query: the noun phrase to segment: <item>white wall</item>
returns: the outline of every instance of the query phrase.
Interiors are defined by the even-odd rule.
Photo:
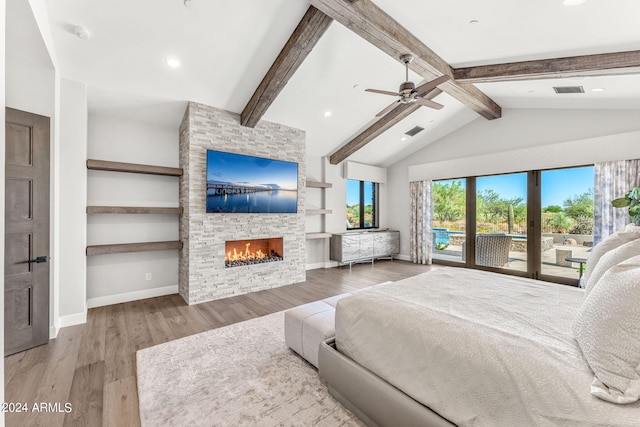
[[[322,197],[324,197],[324,207],[333,211],[322,218],[315,215],[308,215],[306,222],[306,232],[318,231],[324,225],[324,231],[331,233],[346,233],[346,185],[347,173],[352,173],[352,179],[380,182],[379,191],[379,224],[380,228],[390,227],[389,222],[389,185],[385,182],[387,171],[383,168],[350,162],[349,168],[344,162],[333,166],[327,157],[307,156],[307,179],[332,183],[332,188],[322,190],[318,189],[308,189],[306,208],[322,208]],[[307,269],[335,267],[337,263],[330,260],[329,245],[329,239],[307,240]]]
[[[137,253],[104,255],[87,257],[87,295],[89,308],[104,305],[178,292],[178,251],[159,251]],[[178,129],[174,126],[148,123],[117,116],[89,114],[87,158],[173,167],[178,167]],[[178,178],[161,176],[98,171],[88,171],[87,186],[87,205],[146,206],[178,207]],[[87,217],[87,245],[178,240],[179,218],[175,215],[134,215],[94,214]],[[147,273],[151,273],[151,280],[146,280]]]
[[[58,239],[59,245],[59,323],[60,327],[86,322],[86,265],[84,261],[86,245],[86,211],[87,170],[85,164],[87,156],[87,94],[86,85],[61,78],[60,95],[60,129],[59,176],[59,235]]]
[[[401,256],[408,260],[409,246],[409,184],[410,180],[454,178],[479,174],[497,173],[580,165],[610,160],[640,157],[640,112],[636,110],[547,110],[523,109],[519,110],[503,110],[503,118],[491,121],[477,120],[390,167],[388,171],[389,187],[389,206],[393,207],[389,220],[390,227],[401,231]]]
[[[0,107],[0,121],[2,124],[2,129],[0,133],[0,206],[2,207],[0,217],[0,234],[4,237],[4,226],[5,222],[4,218],[5,198],[5,109]],[[0,105],[6,105],[5,94],[5,67],[3,61],[3,65],[0,69]],[[5,19],[0,19],[0,58],[5,58]],[[0,281],[1,285],[0,300],[0,306],[4,307],[4,262],[0,264]],[[4,316],[0,316],[0,351],[4,356]],[[0,382],[3,386],[0,389],[0,401],[4,403],[4,367],[0,371]],[[6,7],[5,0],[0,0],[0,15],[6,17],[5,11]],[[5,423],[4,412],[0,416],[0,427],[4,427]],[[0,246],[0,256],[4,261],[4,245]]]
[[[306,241],[306,260],[307,269],[324,268],[329,258],[329,239],[312,239]],[[325,197],[330,197],[330,193],[333,193],[333,188],[328,189],[312,188],[307,187],[306,192],[305,211],[309,209],[318,209],[323,208],[330,209],[325,201]],[[310,181],[325,182],[325,173],[324,160],[322,157],[306,155],[306,181]],[[326,225],[327,217],[334,214],[324,215],[307,214],[305,222],[305,233],[324,231],[326,230]]]
[[[16,45],[21,41],[10,39],[11,46],[7,45],[7,52],[5,66],[5,91],[6,95],[5,105],[12,108],[48,117],[50,118],[50,140],[51,172],[50,180],[51,190],[50,229],[50,337],[55,339],[58,329],[58,261],[56,246],[56,238],[57,218],[55,194],[56,175],[58,171],[58,165],[56,159],[59,141],[56,111],[56,88],[58,79],[49,52],[45,49],[43,40],[34,40],[37,48],[28,55],[16,56]],[[17,14],[21,19],[26,21],[22,24],[35,32],[40,31],[35,22],[36,20],[30,10],[23,9],[29,7],[26,3],[12,2],[8,15]],[[15,54],[10,55],[9,50]]]

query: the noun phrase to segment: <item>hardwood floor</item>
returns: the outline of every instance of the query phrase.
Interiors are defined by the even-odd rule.
[[[187,305],[177,294],[97,308],[89,310],[86,324],[63,328],[56,339],[47,344],[5,358],[5,402],[27,403],[28,412],[18,413],[5,412],[7,426],[139,426],[136,377],[135,352],[141,349],[190,335],[283,310],[302,304],[390,280],[394,281],[430,270],[431,266],[418,265],[396,260],[354,265],[352,270],[346,267],[307,271],[307,280],[301,283],[191,306]],[[47,411],[37,412],[33,410],[33,404],[49,403]],[[71,404],[71,411],[65,411],[65,404]]]

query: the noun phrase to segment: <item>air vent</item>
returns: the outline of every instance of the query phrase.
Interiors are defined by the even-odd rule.
[[[424,130],[425,129],[419,126],[417,126],[413,128],[406,132],[405,133],[406,135],[414,137],[412,136],[414,136],[418,133]]]
[[[566,86],[564,87],[553,87],[554,91],[558,94],[563,94],[580,93],[584,93],[584,90],[582,86]]]

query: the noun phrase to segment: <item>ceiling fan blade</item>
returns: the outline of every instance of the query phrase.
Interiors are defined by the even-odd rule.
[[[388,95],[395,96],[401,96],[401,94],[394,92],[387,91],[374,89],[365,89],[365,91],[370,92]]]
[[[428,92],[432,90],[438,86],[439,85],[449,80],[451,78],[447,75],[443,75],[422,85],[417,88],[416,87],[416,92],[421,96],[423,96]]]
[[[379,117],[384,115],[396,107],[400,102],[399,100],[397,101],[395,101],[377,114],[376,113],[376,117]]]
[[[438,110],[442,109],[445,106],[436,102],[419,97],[415,97],[416,101],[423,106],[429,107]]]

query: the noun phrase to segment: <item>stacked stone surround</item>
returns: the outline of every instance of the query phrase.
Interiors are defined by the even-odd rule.
[[[183,169],[183,175],[180,181],[180,204],[183,208],[180,224],[180,238],[183,243],[179,263],[179,293],[189,305],[305,281],[306,276],[306,255],[304,207],[305,197],[305,133],[300,130],[269,122],[261,121],[254,129],[240,126],[240,115],[190,101],[180,127],[180,165]],[[206,149],[270,158],[298,163],[298,214],[232,214],[206,213]],[[282,237],[284,241],[284,261],[224,269],[225,241],[234,240],[268,238]]]

